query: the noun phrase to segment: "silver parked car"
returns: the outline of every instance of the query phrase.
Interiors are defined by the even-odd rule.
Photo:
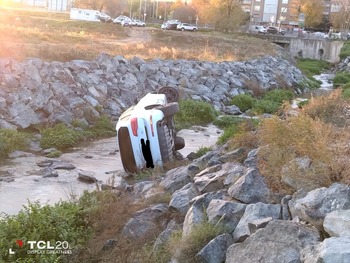
[[[197,31],[198,29],[198,27],[194,25],[186,23],[181,23],[177,25],[177,29],[179,30],[186,31],[184,30],[191,31]]]

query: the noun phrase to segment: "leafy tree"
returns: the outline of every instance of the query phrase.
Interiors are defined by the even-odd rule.
[[[308,27],[316,27],[320,24],[322,23],[323,17],[324,5],[320,4],[319,0],[301,0],[301,9],[300,11],[305,14],[305,26]]]
[[[243,11],[241,7],[242,0],[193,0],[193,4],[198,11],[201,19],[205,22],[213,24],[215,28],[220,30],[227,31],[233,30],[237,28],[237,27],[245,17],[245,13]]]

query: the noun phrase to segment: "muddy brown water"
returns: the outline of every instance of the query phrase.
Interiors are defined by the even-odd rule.
[[[43,205],[56,203],[62,200],[68,200],[80,196],[85,189],[91,191],[97,188],[95,184],[87,184],[78,180],[78,170],[94,172],[96,178],[103,183],[108,183],[115,171],[119,171],[123,170],[118,150],[118,147],[116,138],[108,138],[110,139],[99,140],[88,145],[76,148],[69,152],[62,155],[59,160],[71,163],[77,167],[73,170],[57,170],[60,176],[51,178],[44,178],[38,174],[41,168],[36,163],[48,159],[45,157],[33,155],[14,158],[0,165],[0,175],[3,179],[5,174],[9,174],[14,181],[0,181],[0,213],[15,214],[19,212],[22,207],[30,202],[38,202]],[[180,152],[186,157],[190,152],[195,152],[201,147],[208,147],[214,145],[220,135],[221,131],[214,126],[210,126],[202,128],[186,129],[179,132],[178,135],[184,137],[186,145]]]

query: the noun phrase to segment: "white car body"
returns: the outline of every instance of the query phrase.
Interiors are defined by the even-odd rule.
[[[179,30],[186,31],[184,30],[191,31],[197,31],[198,29],[198,27],[197,26],[186,23],[182,23],[177,25],[177,29]]]
[[[121,24],[123,27],[126,26],[132,26],[133,25],[133,21],[129,18],[124,18],[121,23]]]
[[[145,27],[146,25],[144,21],[138,20],[133,20],[132,24],[133,22],[133,25],[141,27]]]
[[[175,156],[176,145],[178,138],[182,139],[182,146],[177,146],[178,149],[183,148],[185,143],[181,137],[175,137],[175,130],[173,122],[173,115],[179,110],[177,102],[168,103],[166,94],[154,94],[148,93],[136,105],[131,107],[121,115],[116,126],[119,148],[124,170],[130,173],[135,173],[145,168],[152,168],[156,166],[161,166],[168,161],[172,161]],[[145,154],[146,146],[148,147],[150,156]],[[173,113],[165,110],[173,110]]]
[[[254,33],[265,34],[267,33],[267,29],[263,26],[257,25],[250,25],[249,30],[250,32]]]
[[[121,15],[119,16],[113,20],[113,23],[116,24],[120,24],[124,21],[123,20],[127,19],[131,19],[130,18],[126,16]]]

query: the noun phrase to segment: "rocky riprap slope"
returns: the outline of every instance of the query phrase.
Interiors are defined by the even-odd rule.
[[[37,124],[62,122],[70,124],[75,118],[90,124],[101,114],[107,114],[115,119],[127,108],[133,105],[144,95],[148,92],[152,92],[163,86],[179,87],[183,96],[210,102],[219,110],[230,113],[235,113],[240,109],[225,106],[233,96],[248,92],[251,85],[263,89],[270,89],[282,86],[294,87],[297,93],[301,91],[297,87],[305,78],[297,68],[287,60],[279,56],[273,57],[269,56],[244,62],[224,62],[218,63],[182,60],[162,60],[158,59],[147,61],[137,58],[128,60],[121,56],[112,57],[102,53],[95,61],[76,60],[68,62],[45,62],[40,59],[35,58],[20,62],[5,58],[0,59],[0,128],[25,129]]]
[[[182,237],[190,235],[195,226],[207,220],[213,224],[222,223],[227,231],[208,242],[196,255],[197,262],[214,263],[302,263],[341,263],[350,262],[350,186],[336,183],[327,188],[320,188],[309,191],[301,189],[296,189],[293,195],[281,196],[271,192],[256,166],[258,149],[252,150],[243,162],[239,162],[243,153],[242,148],[231,151],[218,148],[195,160],[191,164],[179,167],[167,172],[156,181],[143,181],[130,185],[121,179],[115,187],[123,191],[131,192],[135,202],[150,198],[157,201],[156,195],[164,193],[171,193],[171,199],[169,203],[155,203],[133,215],[124,226],[123,235],[137,239],[151,236],[161,228],[165,230],[157,237],[153,249],[157,250],[168,241],[173,231],[182,230]],[[168,215],[175,211],[183,216],[184,220],[169,219]],[[119,240],[108,240],[104,249],[113,247]],[[173,258],[171,263],[180,263],[184,261]]]

